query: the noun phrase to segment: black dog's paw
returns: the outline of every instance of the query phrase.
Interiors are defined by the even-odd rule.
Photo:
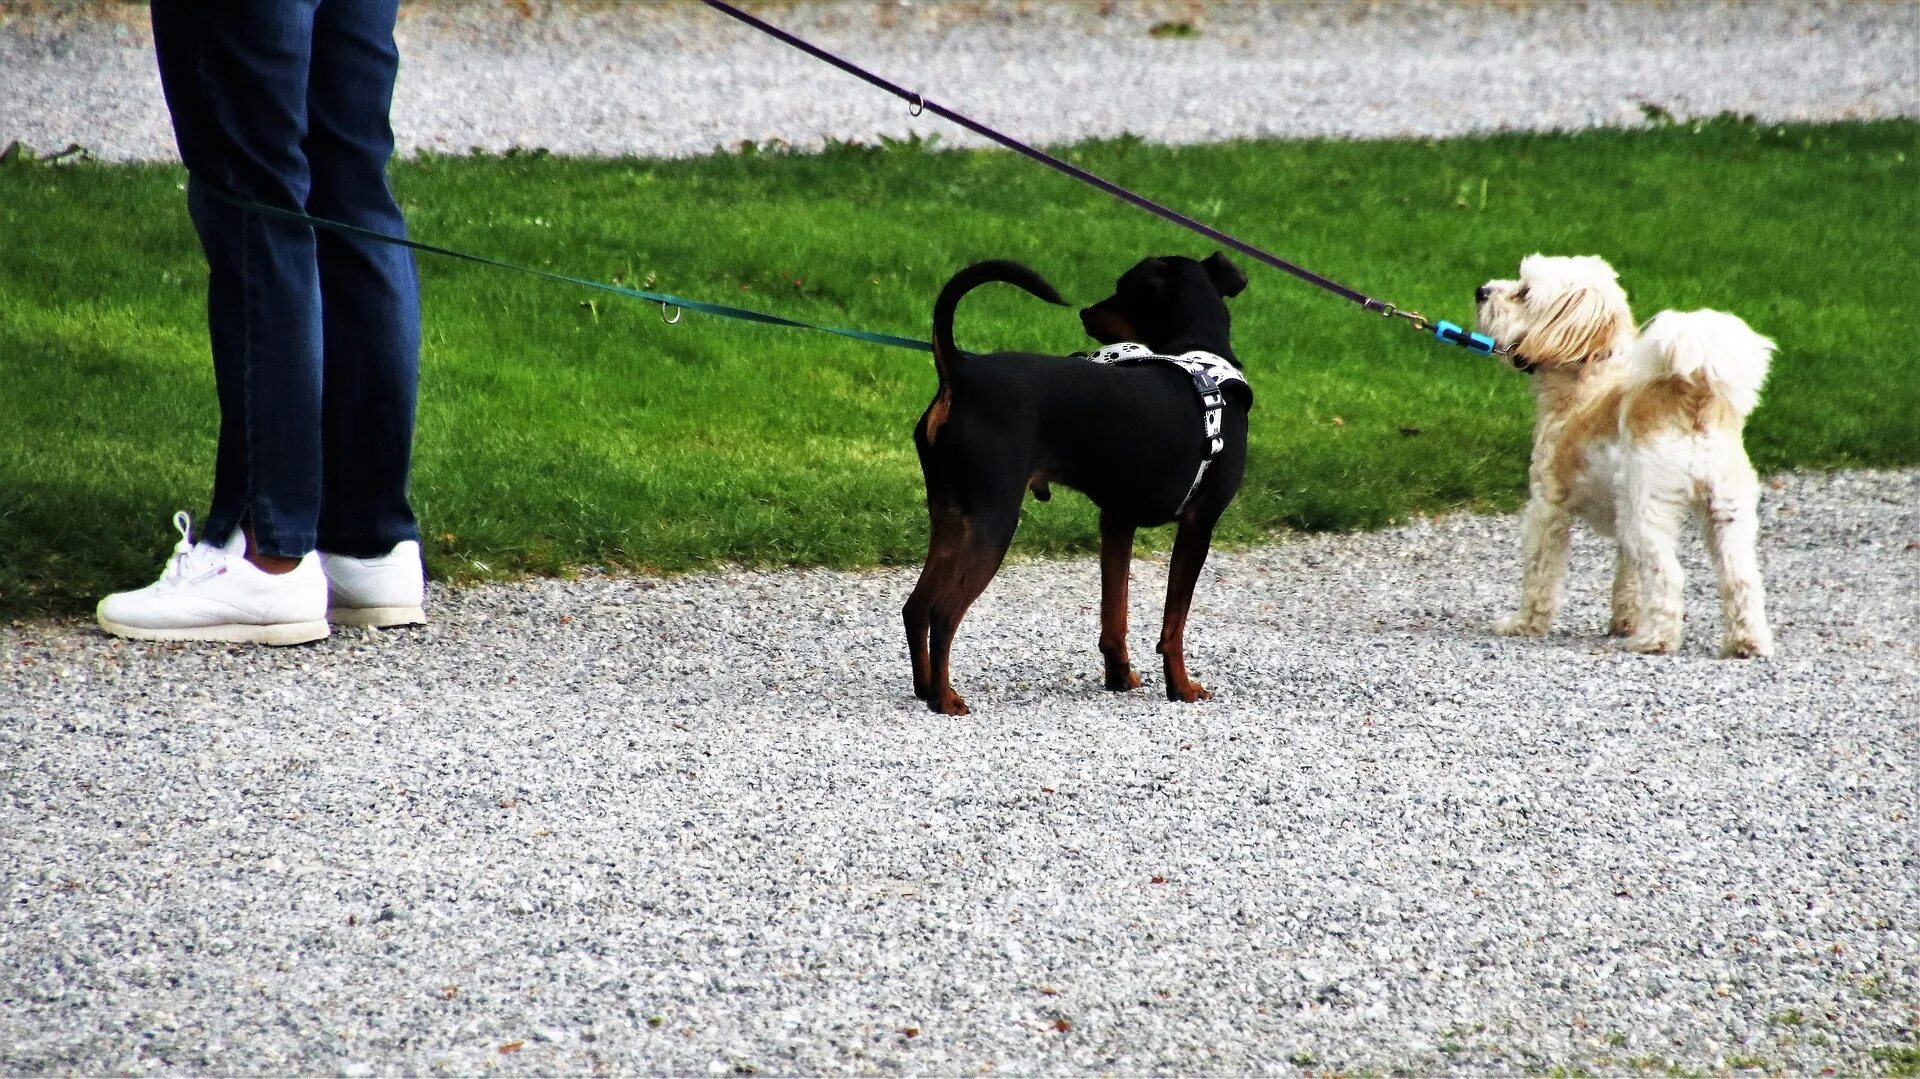
[[[970,714],[970,709],[962,697],[949,688],[942,694],[930,697],[927,702],[930,711],[950,716],[965,716]]]
[[[1179,686],[1170,682],[1167,688],[1167,696],[1169,701],[1186,703],[1195,703],[1199,701],[1212,700],[1212,694],[1196,681],[1189,680]]]

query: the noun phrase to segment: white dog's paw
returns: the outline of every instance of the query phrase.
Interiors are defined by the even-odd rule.
[[[1637,633],[1638,621],[1637,615],[1614,615],[1609,624],[1608,635],[1613,637],[1626,638],[1632,637]]]
[[[1661,636],[1641,634],[1631,637],[1622,646],[1629,651],[1644,654],[1668,654],[1678,650],[1680,642],[1676,639]]]
[[[1529,618],[1518,613],[1498,619],[1490,628],[1495,635],[1509,637],[1535,637],[1544,636],[1549,628],[1545,619]]]
[[[1774,650],[1773,643],[1769,637],[1730,637],[1724,641],[1720,651],[1720,658],[1736,658],[1743,659],[1772,656]]]

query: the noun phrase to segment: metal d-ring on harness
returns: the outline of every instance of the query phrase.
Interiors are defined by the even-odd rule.
[[[1194,351],[1175,356],[1159,354],[1138,343],[1120,343],[1104,347],[1085,356],[1092,362],[1111,365],[1162,362],[1178,368],[1189,375],[1202,410],[1202,432],[1207,444],[1196,473],[1176,512],[1176,516],[1190,504],[1210,466],[1224,448],[1224,388],[1229,382],[1247,386],[1245,378],[1235,366],[1218,355],[1203,351]]]
[[[1121,200],[1357,304],[1390,319],[1401,316],[1422,333],[1431,330],[1438,340],[1482,353],[1509,355],[1511,350],[1500,346],[1489,336],[1470,332],[1449,321],[1433,322],[1414,312],[1401,312],[1395,305],[1379,300],[1292,263],[995,130],[876,75],[721,0],[703,0],[709,7],[906,101],[914,117],[926,110]]]

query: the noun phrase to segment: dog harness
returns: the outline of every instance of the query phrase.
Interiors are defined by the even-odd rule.
[[[1202,409],[1202,425],[1206,449],[1195,476],[1176,513],[1183,513],[1196,493],[1211,463],[1224,448],[1223,424],[1224,388],[1228,383],[1238,383],[1252,391],[1238,368],[1218,355],[1203,351],[1192,351],[1176,356],[1158,354],[1138,343],[1120,343],[1107,346],[1087,355],[1092,362],[1112,365],[1146,363],[1162,363],[1177,367],[1189,376]]]

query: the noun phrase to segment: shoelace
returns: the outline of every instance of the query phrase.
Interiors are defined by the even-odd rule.
[[[174,547],[173,555],[159,583],[165,586],[175,585],[188,580],[209,569],[217,567],[227,556],[224,548],[203,542],[195,544],[191,538],[191,517],[184,511],[176,511],[172,522],[181,537]]]

